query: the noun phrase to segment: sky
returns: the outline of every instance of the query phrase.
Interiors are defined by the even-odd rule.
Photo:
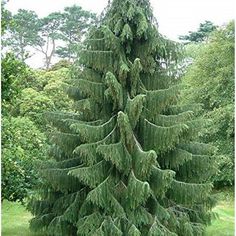
[[[206,20],[210,20],[217,25],[223,25],[229,22],[230,20],[235,19],[235,0],[150,0],[153,9],[154,15],[157,19],[159,26],[159,32],[164,35],[173,40],[177,40],[178,36],[187,34],[190,31],[196,31],[198,28],[200,23],[202,23]],[[15,14],[19,8],[35,11],[39,17],[47,16],[50,12],[61,11],[66,7],[74,4],[79,5],[85,10],[89,10],[95,13],[100,14],[107,4],[109,0],[9,0],[6,6],[6,8]],[[39,63],[39,56],[35,55],[29,62],[33,67],[38,67]]]

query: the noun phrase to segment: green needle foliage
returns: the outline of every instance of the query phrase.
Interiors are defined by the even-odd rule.
[[[203,235],[205,225],[211,222],[210,211],[214,204],[214,200],[210,195],[212,186],[210,179],[215,170],[212,158],[213,148],[202,143],[194,142],[202,127],[202,121],[194,119],[194,114],[191,110],[194,106],[177,106],[180,87],[176,85],[176,80],[170,70],[177,61],[178,47],[158,33],[150,5],[148,0],[113,0],[100,24],[90,32],[84,44],[79,60],[82,72],[75,75],[68,86],[68,95],[74,99],[74,113],[49,113],[47,117],[57,130],[51,134],[52,145],[49,153],[51,158],[40,166],[44,182],[29,207],[35,217],[31,221],[31,228],[35,231],[40,231],[45,235],[64,236],[68,235],[89,236],[104,236],[119,235],[136,236],[179,235],[190,236]]]

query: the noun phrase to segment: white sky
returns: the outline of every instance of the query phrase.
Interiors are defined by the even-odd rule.
[[[235,0],[150,0],[156,18],[159,24],[159,32],[165,35],[170,39],[177,40],[179,35],[184,35],[188,33],[188,31],[196,31],[200,23],[202,23],[206,20],[210,20],[217,25],[222,25],[235,18]],[[9,0],[6,6],[11,12],[16,13],[19,8],[31,10],[35,11],[39,17],[47,16],[49,13],[57,11],[63,11],[64,7],[71,6],[74,4],[79,5],[84,9],[100,14],[107,4],[108,0]],[[29,64],[34,67],[38,67],[42,60],[39,56],[35,56],[30,59]]]

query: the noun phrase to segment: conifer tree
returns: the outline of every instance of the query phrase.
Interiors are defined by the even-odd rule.
[[[84,236],[122,236],[141,236],[178,235],[188,236],[204,235],[204,225],[210,222],[210,211],[215,201],[210,195],[212,184],[208,181],[214,172],[212,156],[213,147],[195,141],[205,121],[194,119],[194,109],[198,105],[184,106],[177,105],[180,89],[170,69],[177,59],[176,45],[158,33],[154,17],[148,0],[113,0],[105,15],[97,27],[90,31],[79,59],[81,71],[72,78],[66,92],[74,101],[75,113],[50,113],[46,116],[56,129],[51,135],[52,146],[49,154],[51,158],[48,162],[41,165],[41,175],[44,181],[36,197],[31,201],[29,208],[35,217],[31,221],[31,228],[36,231],[42,231],[44,235],[67,236],[73,235]]]

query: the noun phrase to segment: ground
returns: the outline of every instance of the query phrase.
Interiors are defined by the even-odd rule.
[[[212,211],[218,214],[218,218],[214,220],[213,219],[212,225],[207,228],[206,236],[234,236],[234,209],[235,211],[234,202],[234,190],[232,189],[224,189],[224,191],[220,191],[216,192],[218,198],[218,202],[217,206]]]
[[[234,236],[234,199],[233,190],[228,189],[221,192],[217,192],[218,197],[219,201],[217,206],[213,210],[213,212],[218,213],[218,218],[212,221],[212,225],[207,228],[207,232],[206,236]],[[31,233],[28,228],[29,224],[28,222],[32,217],[30,213],[26,211],[24,206],[19,203],[14,203],[6,201],[3,201],[2,206],[2,236],[37,236]]]

